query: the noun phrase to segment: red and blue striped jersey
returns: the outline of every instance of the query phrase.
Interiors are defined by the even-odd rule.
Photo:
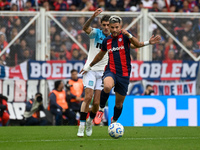
[[[130,76],[131,66],[130,49],[130,42],[129,38],[121,33],[116,37],[114,37],[111,35],[107,37],[103,40],[102,47],[101,51],[108,51],[109,58],[108,63],[105,69],[105,71],[109,70],[115,74],[122,76]]]

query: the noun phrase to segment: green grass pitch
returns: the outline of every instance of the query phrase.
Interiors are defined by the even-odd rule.
[[[39,127],[41,126],[33,127],[20,127],[12,126],[10,127],[0,127],[0,150],[58,150],[200,150],[200,127],[125,127],[125,131],[124,136],[118,139],[114,139],[109,136],[107,132],[107,126],[93,126],[93,135],[90,137],[86,137],[80,138],[76,136],[78,128],[78,126],[47,126]]]

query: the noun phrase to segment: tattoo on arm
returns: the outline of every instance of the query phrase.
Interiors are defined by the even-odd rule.
[[[145,45],[140,42],[139,46],[141,47]]]
[[[88,19],[84,25],[83,30],[87,30],[89,27],[94,18],[92,17]]]

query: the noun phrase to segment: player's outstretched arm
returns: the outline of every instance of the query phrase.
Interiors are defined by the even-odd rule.
[[[83,27],[83,30],[88,34],[90,34],[91,30],[92,32],[92,27],[90,25],[91,23],[94,19],[96,17],[103,11],[101,8],[98,8],[94,13],[86,22]]]
[[[151,45],[156,44],[160,42],[161,38],[158,34],[157,36],[152,35],[149,41],[141,42],[140,43],[140,47],[136,47],[135,45],[131,44],[131,48],[133,49],[143,47],[148,45],[151,44]]]
[[[84,74],[91,69],[91,67],[95,65],[97,63],[103,58],[106,53],[106,51],[100,51],[95,57],[91,63],[87,66],[83,66],[85,67],[80,71],[80,74]]]

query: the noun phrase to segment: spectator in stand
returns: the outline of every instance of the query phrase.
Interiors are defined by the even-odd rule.
[[[167,59],[164,60],[170,61],[171,60],[175,60],[175,52],[172,48],[171,50],[169,50],[167,55],[168,55]]]
[[[170,7],[170,12],[177,12],[177,10],[176,6],[172,5]]]
[[[79,60],[82,61],[84,60],[85,62],[87,58],[87,54],[83,51],[80,51],[80,56]]]
[[[189,8],[189,4],[187,0],[184,0],[183,3],[183,11],[189,13],[187,12],[191,12],[191,9]]]
[[[44,7],[46,11],[50,11],[50,5],[48,1],[44,2],[42,6]]]
[[[36,46],[36,41],[35,28],[34,27],[30,27],[30,30],[29,28],[28,33],[25,38],[26,42],[27,42],[27,46],[30,48],[31,48],[32,59],[35,60],[35,56]]]
[[[68,50],[65,44],[62,44],[61,47],[61,51],[64,51],[63,55],[66,55],[64,56],[66,60],[71,60],[72,56],[72,54],[70,50]]]
[[[124,0],[124,7],[123,5],[124,11],[130,11],[130,9],[131,7],[136,5],[136,1],[135,4],[133,1],[129,0]]]
[[[83,42],[82,37],[81,35],[77,35],[77,37],[76,38],[79,43],[87,50],[87,46],[86,43]],[[71,49],[71,54],[73,50],[76,49],[80,51],[81,51],[81,48],[75,43],[73,43]]]
[[[18,11],[18,5],[13,3],[12,5],[11,3],[11,7],[10,10],[13,11]]]
[[[191,61],[189,60],[194,61],[192,57],[184,51],[182,51],[181,61],[182,60],[188,60]],[[193,50],[189,50],[192,55],[197,58],[197,52],[196,54]]]
[[[177,10],[183,7],[183,1],[181,0],[171,0],[171,6],[175,6]]]
[[[8,107],[7,102],[8,98],[5,96],[1,94],[0,95],[0,126],[7,126],[9,123],[10,116],[8,112]]]
[[[17,29],[17,30],[19,33],[22,29],[21,19],[20,18],[16,18],[18,19],[15,19],[13,26],[13,27]]]
[[[22,61],[20,61],[22,57],[22,52],[20,44],[20,39],[18,39],[14,42],[15,43],[11,45],[10,49],[9,58],[7,62],[7,65],[10,66],[14,66],[20,63]],[[18,32],[16,28],[13,28],[11,34],[12,32],[11,37],[11,41],[18,33]]]
[[[188,0],[188,7],[192,12],[194,8],[194,7],[198,5],[197,4],[196,0]]]
[[[32,5],[31,1],[27,1],[24,8],[24,11],[35,11],[35,10],[32,6]]]
[[[95,9],[95,8],[90,0],[81,0],[81,4],[80,2],[78,9],[80,11],[94,11]]]
[[[193,29],[192,30],[193,24],[192,22],[188,20],[185,24],[183,29],[182,30],[178,30],[177,33],[176,31],[178,39],[181,40],[183,36],[186,36],[190,39],[195,39],[195,33]]]
[[[77,22],[78,23],[74,24],[74,28],[76,29],[78,34],[84,33],[83,32],[82,28],[85,22],[85,19],[87,18],[83,17],[79,17],[77,18]]]
[[[80,59],[80,55],[79,50],[75,49],[74,49],[72,53],[72,59],[71,60],[75,61],[79,61]]]
[[[176,45],[175,45],[173,40],[170,36],[168,39],[168,41],[165,45],[165,49],[164,54],[166,61],[168,58],[168,54],[169,50],[174,49],[172,50],[176,50]],[[177,51],[176,53],[178,53]]]
[[[14,3],[15,4],[18,6],[18,11],[21,11],[25,8],[27,0],[11,0],[11,7]]]
[[[0,52],[9,44],[7,42],[4,34],[0,34]],[[4,54],[4,56],[3,54],[1,58],[4,63],[6,63],[8,59],[10,51],[10,48],[7,48],[7,49]]]
[[[195,13],[199,13],[199,7],[198,6],[194,6],[193,11]]]
[[[56,0],[38,0],[38,4],[40,7],[44,7],[47,11],[47,9],[50,10],[54,10],[54,5],[53,5],[55,1]]]
[[[148,11],[153,12],[160,12],[159,8],[158,7],[158,3],[155,1],[154,0],[152,8]]]
[[[138,12],[142,10],[142,8],[144,8],[143,2],[139,2],[138,5],[138,9],[137,10]]]
[[[186,48],[190,50],[194,50],[199,48],[198,47],[195,43],[196,42],[193,42],[194,39],[189,39],[186,44]],[[195,40],[195,41],[196,41],[197,40]]]
[[[57,32],[57,30],[55,26],[51,26],[50,29],[50,36],[51,42],[55,41],[55,36],[60,33]]]
[[[2,11],[6,11],[10,10],[10,3],[8,1],[4,0],[3,0],[1,1],[0,2],[0,10]]]
[[[110,0],[110,1],[107,7],[106,8],[107,11],[120,11],[121,7],[120,9],[117,5],[117,0]]]
[[[30,55],[30,51],[27,47],[23,52],[22,57],[20,61],[22,61],[19,63],[21,63],[28,60],[32,59],[32,56]]]
[[[50,111],[54,116],[55,114],[56,125],[61,125],[62,123],[62,117],[63,115],[67,117],[69,121],[68,125],[75,125],[76,119],[75,113],[69,109],[68,104],[66,100],[66,93],[64,89],[64,85],[62,81],[60,80],[56,81],[55,80],[54,86],[54,90],[51,92],[49,97],[50,101]]]
[[[67,31],[74,37],[78,36],[77,35],[77,29],[76,31],[71,23],[68,23],[67,26]],[[63,40],[64,38],[66,40],[69,36],[63,31],[62,30],[60,34]]]
[[[97,8],[101,8],[104,12],[106,9],[106,4],[104,0],[98,0],[97,3]]]
[[[67,4],[68,3],[62,0],[56,0],[58,1],[54,2],[54,8],[55,6],[54,10],[57,11],[68,11],[69,9],[69,5]]]
[[[55,41],[51,43],[51,48],[54,52],[55,53],[55,57],[58,59],[60,55],[61,51],[61,49],[60,49],[62,42],[61,44],[61,39],[60,35],[57,34],[55,37]]]

